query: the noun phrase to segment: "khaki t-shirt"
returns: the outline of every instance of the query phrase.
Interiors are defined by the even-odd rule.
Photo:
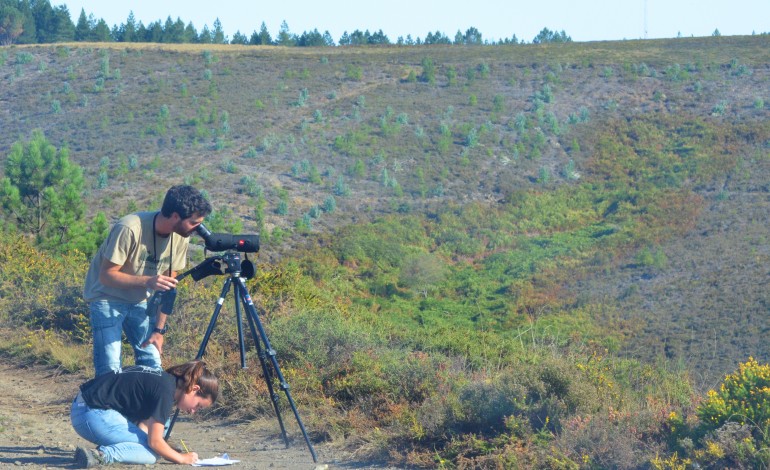
[[[84,297],[87,302],[98,300],[109,300],[123,302],[137,303],[147,299],[152,293],[144,288],[116,288],[103,285],[99,280],[99,274],[102,263],[105,259],[122,266],[121,271],[128,274],[153,276],[160,273],[168,274],[168,270],[179,272],[185,268],[189,239],[174,233],[166,237],[157,236],[153,228],[153,220],[158,212],[141,212],[125,216],[116,223],[92,260],[86,278],[84,290]],[[170,249],[173,243],[173,257]]]

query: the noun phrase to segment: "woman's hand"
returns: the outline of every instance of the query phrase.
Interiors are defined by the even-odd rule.
[[[148,444],[155,452],[165,459],[178,464],[192,464],[198,460],[198,454],[194,452],[185,453],[181,453],[170,446],[164,438],[164,424],[157,421],[152,417],[145,421],[148,428]]]
[[[198,461],[199,460],[198,455],[196,452],[188,452],[190,453],[185,453],[181,454],[183,461],[178,463],[181,463],[190,465]]]

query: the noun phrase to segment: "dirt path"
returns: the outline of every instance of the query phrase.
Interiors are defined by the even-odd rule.
[[[85,378],[66,374],[60,374],[55,370],[36,367],[17,367],[0,358],[0,468],[22,468],[37,469],[75,468],[73,458],[76,446],[93,446],[74,432],[69,421],[69,408],[78,386]],[[179,439],[183,440],[188,448],[197,452],[204,459],[226,452],[241,463],[228,467],[237,470],[261,470],[368,469],[397,470],[395,468],[358,461],[352,456],[322,444],[314,444],[318,462],[314,462],[301,433],[289,430],[291,446],[286,448],[280,434],[280,428],[276,420],[245,424],[232,424],[207,420],[192,421],[180,415],[169,441],[178,446]],[[115,465],[108,468],[126,470],[146,467]],[[164,461],[156,466],[173,468],[170,463]],[[294,416],[283,416],[286,423]]]

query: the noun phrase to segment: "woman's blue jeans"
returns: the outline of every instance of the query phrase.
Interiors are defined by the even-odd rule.
[[[85,439],[98,445],[105,463],[150,464],[155,464],[158,458],[157,454],[149,447],[147,434],[115,410],[91,409],[85,403],[79,393],[72,405],[71,412],[71,422],[76,432]]]
[[[147,314],[147,305],[146,301],[135,304],[103,300],[89,302],[90,314],[90,322],[93,334],[93,357],[96,376],[109,372],[121,370],[122,332],[126,337],[134,352],[135,364],[156,368],[161,368],[161,358],[157,349],[153,344],[144,348],[140,347],[149,337],[155,324],[155,318],[149,318]]]

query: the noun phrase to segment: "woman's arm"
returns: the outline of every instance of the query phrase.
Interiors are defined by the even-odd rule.
[[[164,437],[164,424],[159,422],[153,418],[149,419],[141,423],[146,425],[148,429],[148,439],[150,448],[165,459],[178,464],[192,464],[198,460],[198,454],[194,452],[181,454],[168,445]]]

